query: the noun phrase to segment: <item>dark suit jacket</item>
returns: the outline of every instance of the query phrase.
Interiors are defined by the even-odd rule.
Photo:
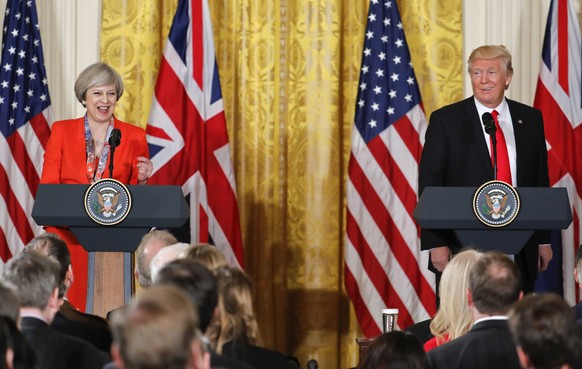
[[[112,337],[108,324],[106,320],[98,316],[83,313],[77,310],[69,301],[65,300],[50,326],[59,332],[79,338],[90,343],[98,349],[108,354],[109,356]]]
[[[428,356],[432,369],[489,369],[493,368],[506,369],[521,369],[516,350],[512,340],[506,320],[488,320],[477,324],[466,334],[443,345],[437,347],[428,352]]]
[[[492,165],[486,141],[483,135],[482,124],[473,97],[444,107],[432,113],[427,131],[419,169],[419,188],[420,194],[426,186],[440,186],[477,187],[494,178]],[[542,116],[540,111],[526,105],[507,99],[510,114],[512,119],[516,146],[516,170],[517,182],[513,186],[530,187],[549,187],[547,156]],[[520,268],[525,284],[533,284],[537,276],[538,254],[538,244],[551,242],[549,232],[537,232],[516,257],[516,262]],[[454,254],[462,247],[450,231],[435,231],[423,229],[421,233],[421,250],[427,250],[444,245],[449,245]]]
[[[215,351],[210,351],[210,368],[233,369],[258,369],[245,363],[230,357],[216,353]]]
[[[575,319],[578,321],[582,319],[582,302],[573,306],[572,309],[575,315]]]
[[[223,345],[222,350],[223,350],[223,354],[244,362],[258,369],[284,369],[288,368],[286,356],[278,352],[261,347],[249,344],[239,343],[236,344],[231,341]]]
[[[79,339],[61,333],[56,331],[43,321],[39,319],[30,317],[23,317],[21,321],[21,329],[26,339],[37,355],[37,365],[35,369],[101,369],[108,361],[105,355],[89,344]]]
[[[412,325],[405,329],[405,332],[411,333],[413,335],[418,338],[419,341],[423,344],[425,343],[434,337],[430,330],[430,324],[433,319],[428,319],[416,323]]]

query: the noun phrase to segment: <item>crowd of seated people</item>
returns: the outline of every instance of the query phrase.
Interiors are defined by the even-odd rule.
[[[167,244],[164,233],[157,232],[146,237],[138,254],[145,253],[135,277],[143,276],[144,286],[129,304],[114,311],[109,322],[99,317],[79,312],[66,300],[67,292],[74,280],[73,268],[66,244],[56,235],[44,234],[34,239],[4,266],[0,280],[0,369],[104,368],[111,369],[198,369],[221,368],[246,369],[300,368],[296,359],[261,345],[260,331],[253,307],[253,285],[250,277],[240,268],[229,265],[217,248],[207,244]],[[582,369],[582,329],[577,322],[577,307],[570,307],[559,295],[543,294],[523,296],[519,271],[511,259],[502,253],[466,250],[456,255],[445,268],[440,284],[440,308],[430,323],[432,339],[420,340],[412,333],[396,331],[383,334],[375,338],[358,365],[358,369],[430,369],[451,368],[476,369],[496,367],[514,369]],[[576,282],[582,274],[582,250],[576,255]],[[154,240],[158,243],[149,250],[147,244]]]
[[[258,327],[252,311],[251,280],[239,267],[230,267],[216,247],[206,244],[190,244],[178,243],[165,231],[156,230],[144,236],[136,253],[136,278],[143,287],[129,304],[114,310],[108,320],[78,311],[66,298],[68,290],[74,281],[73,265],[66,244],[55,234],[46,233],[35,238],[4,266],[0,280],[0,368],[35,369],[99,368],[124,369],[185,369],[230,368],[238,369],[289,368],[291,361],[283,354],[258,346]],[[226,321],[232,321],[233,314],[241,314],[239,310],[222,311],[222,292],[228,291],[225,281],[218,279],[216,269],[229,269],[244,282],[245,301],[238,303],[229,296],[231,306],[245,307],[245,312],[253,319],[252,333],[246,334],[247,325],[237,325],[237,335],[226,343],[237,343],[237,351],[217,349],[217,342],[207,338],[208,328],[220,329],[223,323],[222,314],[230,314]],[[245,344],[242,357],[238,343]]]

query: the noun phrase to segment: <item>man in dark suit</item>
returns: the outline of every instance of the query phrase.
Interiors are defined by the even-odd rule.
[[[66,244],[58,235],[50,233],[46,233],[32,239],[26,246],[24,250],[35,250],[55,260],[59,263],[60,268],[59,277],[60,275],[59,297],[62,303],[52,322],[51,327],[62,333],[74,336],[90,343],[98,349],[109,355],[112,339],[108,324],[106,320],[98,316],[84,313],[78,310],[70,303],[66,297],[69,289],[74,281],[74,274],[69,251]]]
[[[480,117],[485,113],[492,113],[496,118],[506,144],[502,146],[498,137],[498,160],[502,151],[506,153],[503,165],[498,161],[498,179],[503,180],[514,186],[533,187],[549,187],[547,155],[542,115],[540,111],[504,97],[505,90],[509,87],[513,74],[511,55],[504,46],[485,45],[475,49],[470,56],[468,68],[473,91],[472,97],[437,110],[432,113],[427,131],[419,169],[419,189],[421,194],[426,186],[444,186],[477,187],[495,178],[491,156],[490,137],[485,131]],[[536,232],[519,254],[514,258],[521,272],[524,292],[532,291],[539,270],[545,270],[552,257],[549,232]],[[421,250],[431,250],[429,269],[437,273],[437,279],[453,254],[466,245],[461,245],[451,231],[439,231],[423,229],[421,235]]]
[[[59,266],[56,261],[35,251],[29,251],[18,254],[7,263],[3,272],[3,280],[13,288],[20,302],[21,328],[26,340],[33,349],[37,357],[37,364],[36,369],[76,369],[80,368],[91,369],[101,369],[107,361],[107,357],[88,343],[82,340],[58,332],[50,327],[52,321],[59,307],[58,289],[59,285]]]
[[[469,290],[467,295],[468,303],[472,311],[474,325],[468,333],[428,352],[429,359],[432,369],[487,369],[493,368],[520,369],[517,353],[508,327],[507,314],[510,308],[522,295],[519,271],[517,267],[508,256],[496,251],[491,251],[485,253],[476,263],[471,270],[469,278]]]

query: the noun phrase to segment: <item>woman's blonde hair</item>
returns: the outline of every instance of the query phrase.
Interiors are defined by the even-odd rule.
[[[468,332],[472,325],[472,315],[467,300],[467,293],[469,285],[469,277],[470,271],[475,263],[483,254],[473,249],[467,249],[454,256],[443,271],[439,286],[440,306],[430,325],[431,332],[437,337],[437,341],[441,342],[445,340],[444,336],[448,334],[450,340],[457,338]]]
[[[220,316],[220,325],[214,325],[209,328],[209,337],[215,349],[218,353],[222,353],[222,346],[228,342],[242,342],[250,344],[258,344],[258,325],[254,313],[252,299],[252,283],[250,277],[243,271],[237,267],[227,266],[216,269],[215,274],[217,278],[219,300],[218,304]]]

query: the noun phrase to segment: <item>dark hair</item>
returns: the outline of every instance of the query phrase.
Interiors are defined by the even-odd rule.
[[[0,369],[6,369],[6,360],[5,360],[8,349],[12,349],[12,344],[10,335],[7,327],[1,319],[0,322]]]
[[[506,255],[497,251],[491,251],[485,253],[475,264],[472,269],[469,278],[469,289],[475,306],[480,313],[491,315],[506,315],[512,304],[519,299],[521,291],[521,281],[519,271],[515,263]]]
[[[13,351],[13,369],[33,369],[37,363],[36,355],[26,340],[22,332],[18,328],[15,322],[10,318],[6,316],[0,316],[0,330],[2,335],[6,333],[6,342],[8,346],[5,348],[11,348]],[[0,359],[0,368],[4,368],[4,361]],[[0,348],[0,352],[6,353],[6,351],[4,347]]]
[[[378,336],[370,345],[364,357],[363,361],[359,364],[358,369],[429,369],[427,356],[420,341],[414,335],[399,331],[393,331]]]
[[[514,305],[509,314],[509,325],[515,345],[522,349],[529,358],[534,367],[540,369],[549,369],[558,368],[567,363],[572,365],[578,360],[574,358],[579,352],[581,345],[580,327],[576,325],[574,312],[562,298],[554,294],[546,293],[538,295],[528,295]]]
[[[200,328],[202,332],[205,332],[212,319],[213,314],[218,302],[217,282],[216,278],[204,265],[188,259],[177,259],[165,265],[157,275],[155,285],[172,285],[184,291],[198,309]]]

